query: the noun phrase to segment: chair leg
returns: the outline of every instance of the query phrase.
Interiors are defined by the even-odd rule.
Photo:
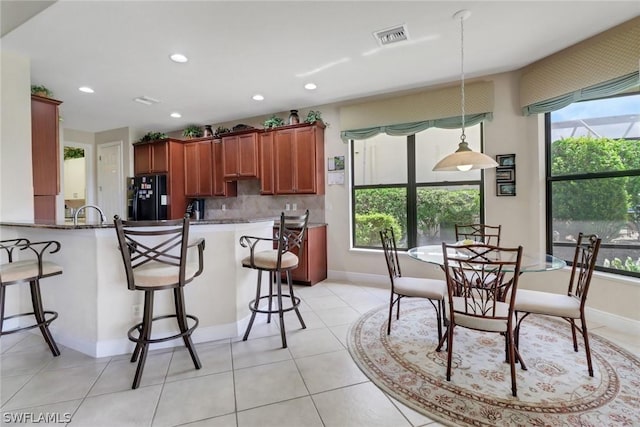
[[[306,325],[297,306],[296,306],[294,294],[293,286],[291,278],[291,271],[287,269],[286,275],[287,273],[287,283],[289,288],[289,292],[292,304],[299,320],[302,329],[306,329]]]
[[[394,303],[394,293],[392,290],[390,296],[389,311],[388,324],[387,331],[387,335],[390,335],[391,329],[392,316]]]
[[[586,322],[583,312],[581,315],[581,320],[582,332],[585,348],[587,358],[588,370],[589,376],[593,377],[594,376],[591,356],[589,340]]]
[[[512,396],[517,397],[516,375],[515,368],[515,357],[516,359],[515,353],[514,342],[515,338],[514,337],[513,331],[510,327],[506,334],[506,339],[508,350],[511,376]]]
[[[184,343],[190,354],[192,360],[196,369],[200,369],[202,365],[200,361],[191,338],[191,333],[186,333],[188,330],[188,324],[185,309],[184,296],[182,287],[174,288],[174,298],[177,322],[181,333],[185,334],[183,338]]]
[[[442,337],[442,314],[443,304],[442,300],[438,300],[436,305],[433,306],[436,310],[437,329],[438,333],[438,341],[440,341]]]
[[[260,300],[261,288],[262,270],[257,270],[258,272],[257,284],[256,297],[253,303],[253,307],[249,306],[252,312],[250,320],[247,326],[247,328],[243,337],[243,341],[247,340],[256,316],[256,310],[258,309]],[[271,280],[271,273],[269,273],[269,280]]]
[[[139,358],[132,386],[132,389],[136,389],[139,387],[148,352],[149,344],[148,340],[150,339],[151,333],[153,313],[153,307],[154,295],[153,291],[145,291],[144,306],[143,320],[139,338],[139,345],[136,346],[136,351],[139,351]]]
[[[269,280],[268,301],[268,306],[267,323],[271,322],[272,307],[273,291],[273,284],[276,280],[276,272],[270,271],[269,273],[268,271]],[[260,275],[262,275],[262,271],[260,271]]]
[[[32,303],[36,320],[39,325],[40,330],[54,357],[60,355],[60,352],[51,334],[46,321],[44,312],[39,284],[39,280],[35,279],[30,282],[30,287]]]
[[[4,314],[5,308],[5,286],[1,284],[0,285],[0,336],[2,335],[3,329]]]
[[[446,380],[450,382],[451,376],[452,367],[453,337],[453,333],[454,325],[451,321],[447,329],[447,344],[448,348],[447,361],[447,365]],[[440,349],[442,342],[438,347]]]
[[[286,333],[284,322],[284,317],[282,297],[282,283],[281,274],[278,272],[276,275],[276,286],[278,310],[279,319],[281,336],[282,342],[282,348],[287,348]]]
[[[571,326],[572,337],[573,341],[574,351],[577,352],[578,352],[578,348],[576,331],[576,327],[574,319],[568,319],[569,322]]]

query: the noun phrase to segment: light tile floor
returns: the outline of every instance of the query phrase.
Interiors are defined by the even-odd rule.
[[[441,425],[410,409],[381,391],[363,375],[351,358],[346,346],[346,334],[351,324],[363,313],[375,307],[388,304],[389,290],[327,280],[312,287],[295,286],[296,293],[303,301],[301,308],[308,329],[302,330],[293,311],[286,316],[288,348],[282,349],[277,323],[256,323],[247,342],[239,338],[196,344],[203,368],[196,371],[184,347],[154,350],[148,357],[140,389],[130,390],[135,368],[126,355],[96,359],[61,346],[62,356],[53,358],[40,335],[27,333],[4,336],[0,342],[0,402],[2,406],[2,424],[19,425],[12,416],[33,416],[37,425],[56,425],[85,426],[167,426],[250,427],[276,426],[280,427],[435,426]],[[592,330],[638,354],[640,349],[639,338],[612,331],[601,325],[593,325]],[[48,424],[41,420],[46,416],[53,417]]]

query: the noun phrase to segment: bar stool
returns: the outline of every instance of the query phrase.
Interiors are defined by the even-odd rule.
[[[154,221],[124,221],[115,215],[114,222],[124,265],[129,290],[144,291],[144,299],[143,320],[129,329],[128,334],[129,340],[136,343],[130,362],[139,361],[131,389],[135,389],[139,386],[150,344],[182,338],[196,369],[201,369],[201,364],[190,336],[200,322],[196,316],[186,314],[183,287],[203,272],[203,252],[205,245],[203,238],[189,244],[188,240],[189,232],[189,219]],[[154,292],[172,289],[176,314],[153,316]],[[180,332],[171,336],[151,338],[152,325],[153,321],[175,317]],[[198,247],[198,262],[192,261],[187,257],[188,248]],[[193,324],[188,327],[189,319]]]
[[[62,274],[63,268],[55,263],[42,260],[46,252],[53,254],[60,250],[60,243],[56,241],[31,242],[24,238],[13,239],[0,241],[0,247],[6,255],[8,262],[0,265],[0,336],[6,335],[35,328],[39,328],[54,357],[59,356],[60,352],[49,330],[49,324],[59,316],[57,312],[43,309],[40,287],[40,279]],[[6,286],[29,282],[33,312],[21,313],[4,317]],[[4,320],[33,315],[36,323],[28,326],[20,327],[4,331]],[[36,256],[30,258],[17,261],[12,260],[16,249]]]
[[[298,267],[299,259],[295,253],[299,254],[303,252],[309,214],[307,209],[305,214],[297,216],[285,216],[284,212],[281,213],[279,227],[274,238],[266,238],[250,236],[241,236],[240,241],[241,246],[250,248],[250,255],[242,260],[243,267],[250,268],[258,270],[256,297],[248,304],[252,314],[243,338],[243,342],[247,340],[257,313],[263,313],[268,315],[266,322],[270,322],[272,314],[278,313],[283,348],[287,347],[283,313],[295,310],[302,328],[307,328],[298,308],[301,300],[294,295],[290,271]],[[261,286],[262,274],[265,270],[269,275],[269,289],[267,295],[261,295]],[[257,243],[266,241],[270,242],[273,249],[256,251]],[[282,274],[286,275],[289,294],[282,294]],[[260,308],[260,300],[268,299],[268,307]],[[286,307],[283,303],[283,297],[290,299]],[[273,298],[277,300],[277,307],[273,307]],[[276,286],[274,291],[273,287],[274,281]]]

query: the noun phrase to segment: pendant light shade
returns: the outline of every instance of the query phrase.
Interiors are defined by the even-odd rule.
[[[493,168],[498,166],[497,162],[490,157],[482,153],[471,150],[466,142],[465,127],[465,102],[464,79],[464,27],[463,23],[472,13],[467,10],[460,10],[454,14],[453,18],[460,21],[461,33],[461,103],[462,113],[461,117],[462,127],[461,141],[456,151],[440,160],[434,167],[432,171],[464,171]]]

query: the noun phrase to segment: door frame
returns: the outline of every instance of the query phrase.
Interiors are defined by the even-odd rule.
[[[97,165],[101,154],[101,150],[108,147],[119,146],[120,150],[120,155],[118,160],[119,164],[119,172],[118,180],[121,184],[117,190],[120,194],[118,206],[118,212],[121,217],[126,218],[125,203],[126,193],[124,192],[125,180],[123,167],[123,154],[124,144],[122,140],[114,141],[98,144],[97,145],[96,165]],[[97,181],[96,190],[101,187],[99,168],[97,168]],[[101,204],[101,192],[97,190],[97,203],[99,207]]]

